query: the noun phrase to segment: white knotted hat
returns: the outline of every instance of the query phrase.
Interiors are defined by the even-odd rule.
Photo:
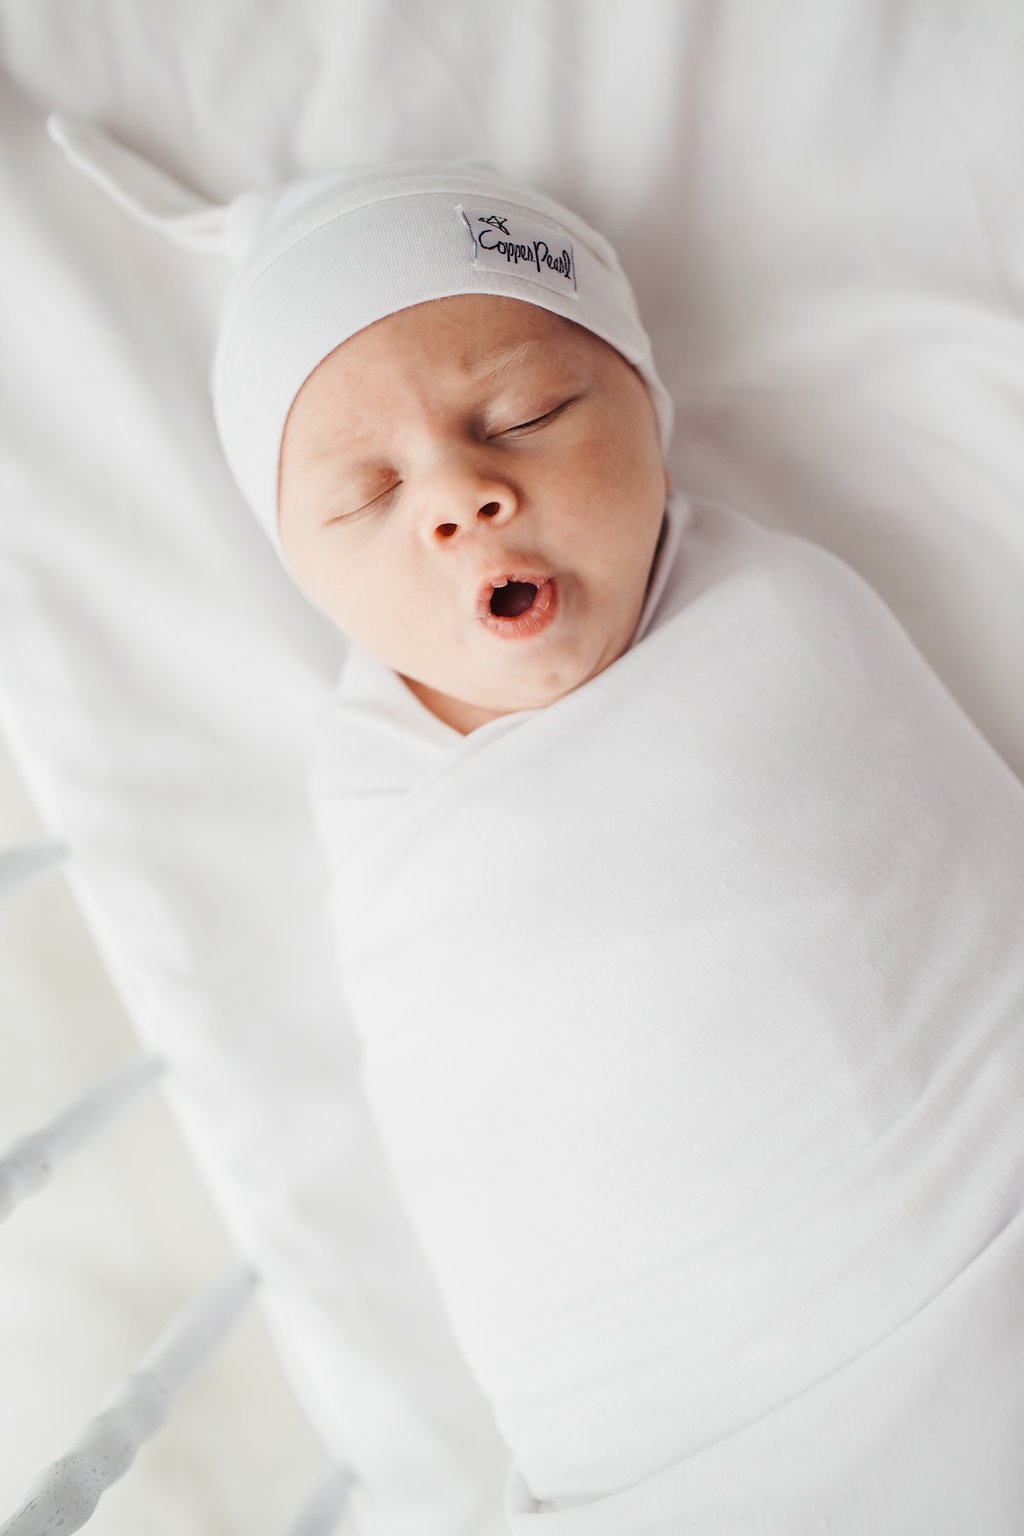
[[[301,386],[321,361],[350,336],[390,314],[425,301],[473,293],[508,296],[548,309],[597,334],[636,367],[652,395],[664,457],[673,430],[674,406],[656,371],[632,289],[609,242],[583,220],[544,194],[508,182],[486,161],[409,160],[351,167],[248,191],[222,207],[212,204],[120,144],[95,125],[54,112],[47,120],[47,131],[73,164],[86,172],[139,221],[192,248],[221,251],[235,266],[220,309],[210,382],[217,429],[229,466],[242,493],[283,558],[277,527],[279,458],[286,417]]]

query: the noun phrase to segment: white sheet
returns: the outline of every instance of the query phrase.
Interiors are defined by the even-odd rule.
[[[419,715],[382,690],[375,707],[341,686],[314,756],[314,803],[331,869],[333,930],[374,1116],[466,1353],[514,1454],[512,1528],[563,1529],[619,1536],[722,1531],[759,1536],[767,1508],[778,1530],[921,1536],[972,1529],[1015,1536],[1024,1512],[1024,1321],[1020,1269],[1024,1246],[1024,788],[941,686],[875,593],[833,555],[713,504],[672,497],[679,546],[643,636],[610,668],[552,706],[506,716],[425,755]],[[371,735],[388,793],[368,796],[351,763],[368,761]],[[820,1469],[780,1489],[778,1464]],[[903,1405],[879,1440],[880,1403]]]
[[[142,1039],[172,1059],[177,1111],[240,1245],[265,1272],[282,1353],[327,1442],[362,1473],[382,1533],[480,1531],[499,1505],[503,1447],[464,1370],[400,1208],[358,1088],[324,920],[324,882],[302,793],[305,751],[344,649],[290,587],[231,486],[212,431],[204,375],[223,276],[216,260],[187,256],[134,224],[67,165],[44,131],[49,109],[93,117],[206,194],[222,199],[259,180],[379,155],[479,153],[580,208],[620,249],[680,413],[675,483],[830,545],[878,587],[973,718],[1018,772],[1024,765],[1024,720],[1019,709],[1022,574],[1024,209],[1018,196],[1023,19],[1013,0],[973,4],[865,0],[687,3],[676,0],[526,0],[515,6],[366,0],[326,9],[313,0],[140,8],[123,0],[74,16],[55,0],[0,0],[1,154],[6,269],[0,455],[0,708],[3,725],[44,816],[77,854],[76,893]]]

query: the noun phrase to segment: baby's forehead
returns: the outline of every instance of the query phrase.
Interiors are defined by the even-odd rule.
[[[377,332],[377,339],[386,349],[419,344],[440,352],[465,351],[474,357],[487,349],[523,349],[524,355],[533,343],[543,343],[553,348],[599,341],[594,334],[552,309],[505,295],[473,293],[427,301],[398,311],[369,327],[364,334]]]
[[[427,375],[439,381],[442,375],[474,383],[488,384],[593,357],[595,350],[613,351],[601,338],[565,317],[525,301],[498,295],[473,294],[424,302],[392,313],[370,324],[343,342],[324,358],[303,386],[306,394],[339,387],[358,396],[366,382]]]

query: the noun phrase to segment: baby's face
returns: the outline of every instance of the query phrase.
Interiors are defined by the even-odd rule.
[[[603,670],[626,650],[641,614],[668,488],[652,401],[641,378],[619,353],[590,332],[537,306],[503,296],[469,295],[424,303],[377,321],[336,348],[305,381],[294,402],[283,435],[279,488],[279,533],[288,564],[306,594],[346,635],[391,667],[431,712],[464,734],[503,714],[550,704]],[[527,575],[548,579],[518,623],[495,615],[483,592],[494,579]],[[495,596],[492,607],[513,611],[532,594],[528,585]]]

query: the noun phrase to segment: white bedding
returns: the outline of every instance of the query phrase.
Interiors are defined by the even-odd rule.
[[[44,818],[75,852],[74,889],[141,1038],[171,1060],[175,1108],[239,1244],[263,1272],[282,1357],[328,1445],[356,1466],[383,1536],[499,1530],[505,1449],[462,1361],[395,1191],[360,1090],[325,918],[326,883],[304,797],[305,755],[345,654],[343,642],[302,603],[240,501],[216,447],[205,380],[223,269],[140,228],[69,166],[44,132],[50,109],[93,118],[209,196],[223,199],[258,181],[378,156],[480,154],[576,207],[618,247],[679,410],[674,482],[830,546],[877,587],[972,719],[1019,774],[1024,767],[1022,576],[1024,205],[1019,195],[1024,19],[1013,0],[866,0],[682,3],[677,0],[526,0],[515,6],[377,1],[140,6],[121,0],[75,14],[53,0],[0,0],[0,162],[6,265],[0,454],[0,716]]]
[[[1024,1512],[1024,1117],[1024,788],[938,682],[875,593],[831,554],[712,503],[669,501],[678,545],[639,637],[614,665],[553,705],[506,716],[440,746],[417,701],[342,683],[314,753],[314,805],[331,869],[333,930],[374,1116],[465,1351],[513,1452],[512,1528],[641,1536],[674,1531],[759,1536],[766,1517],[786,1532],[1016,1535]],[[800,1467],[780,1489],[777,1466]]]

